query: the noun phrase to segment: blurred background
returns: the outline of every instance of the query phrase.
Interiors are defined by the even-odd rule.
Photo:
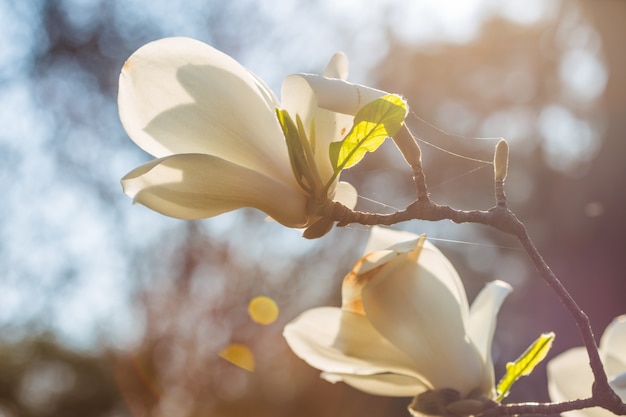
[[[409,399],[376,398],[341,385],[330,385],[289,351],[281,335],[282,327],[302,311],[319,305],[340,305],[340,280],[361,253],[369,232],[359,225],[336,229],[318,241],[306,241],[295,231],[264,221],[265,214],[247,209],[204,221],[187,222],[166,218],[131,202],[121,191],[119,178],[150,158],[129,140],[118,120],[116,102],[118,73],[127,56],[146,42],[168,36],[190,36],[204,41],[229,54],[264,79],[277,94],[283,77],[294,72],[320,72],[337,49],[351,58],[351,81],[405,95],[412,109],[408,125],[421,139],[427,178],[435,201],[466,209],[488,209],[493,203],[492,166],[467,159],[490,160],[498,137],[507,137],[512,149],[507,191],[511,207],[525,223],[545,258],[590,317],[598,337],[613,317],[626,312],[626,254],[624,181],[626,177],[626,55],[624,51],[626,3],[620,0],[477,0],[457,1],[377,0],[366,4],[356,0],[294,0],[280,3],[256,0],[185,0],[30,0],[0,3],[0,339],[0,417],[61,416],[137,417],[142,416],[404,416]],[[497,376],[544,330],[558,333],[552,355],[582,343],[568,314],[538,277],[514,241],[484,227],[415,221],[395,227],[427,234],[454,261],[471,300],[486,282],[497,278],[510,282],[516,290],[504,305],[494,343]],[[410,172],[391,142],[342,176],[360,191],[359,209],[386,213],[403,208],[414,199]],[[544,365],[533,374],[514,387],[510,401],[547,401]],[[248,302],[260,294],[274,299],[280,309],[277,321],[267,325],[255,323],[248,313]],[[251,373],[219,357],[228,346],[243,346],[256,368]]]

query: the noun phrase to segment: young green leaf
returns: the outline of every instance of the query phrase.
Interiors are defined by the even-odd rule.
[[[307,191],[310,191],[309,185],[306,181],[306,174],[308,170],[308,163],[305,152],[303,148],[299,130],[291,117],[287,111],[283,109],[275,108],[276,114],[284,134],[292,169],[295,177],[300,186]]]
[[[300,118],[297,114],[295,123],[286,110],[276,108],[276,114],[284,134],[291,164],[294,175],[299,185],[307,192],[314,194],[321,189],[322,181],[317,170],[311,148],[306,136],[305,130]]]
[[[400,96],[391,94],[379,98],[367,104],[355,115],[353,127],[343,141],[331,143],[329,152],[332,165],[337,173],[356,164],[364,157],[365,153],[375,151],[384,141],[387,137],[395,135],[403,125],[408,111],[406,102]]]
[[[544,333],[514,362],[507,363],[506,368],[506,373],[499,382],[497,388],[497,401],[500,401],[508,395],[512,386],[520,377],[529,375],[540,362],[544,359],[551,348],[555,335],[552,331],[549,333]]]

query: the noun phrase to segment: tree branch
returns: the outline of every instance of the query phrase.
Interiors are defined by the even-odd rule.
[[[354,223],[365,225],[390,225],[410,220],[419,220],[436,221],[447,219],[457,223],[475,223],[487,225],[507,234],[515,236],[527,253],[539,275],[555,293],[573,318],[579,330],[589,357],[589,361],[594,377],[594,381],[591,398],[560,403],[533,403],[500,405],[486,411],[484,415],[494,416],[520,414],[551,414],[596,406],[604,408],[618,415],[626,415],[626,406],[610,386],[597,347],[589,319],[549,267],[533,243],[524,225],[507,206],[504,188],[504,182],[508,168],[508,146],[504,140],[497,145],[494,161],[494,185],[496,205],[488,210],[477,210],[465,211],[434,203],[429,198],[421,161],[421,154],[418,144],[408,129],[394,141],[412,170],[417,189],[418,198],[404,210],[389,214],[366,213],[352,210],[336,202],[326,208],[325,216],[336,222],[338,227]]]
[[[558,414],[569,411],[582,409],[597,406],[596,401],[592,398],[588,398],[586,399],[582,399],[558,403],[536,403],[510,404],[500,405],[492,408],[484,412],[481,416],[488,417],[494,417],[514,415],[541,415]]]

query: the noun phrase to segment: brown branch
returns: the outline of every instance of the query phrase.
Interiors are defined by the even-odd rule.
[[[468,211],[455,209],[445,205],[439,205],[429,200],[425,201],[416,200],[404,210],[389,214],[366,213],[352,210],[337,202],[334,203],[328,215],[333,221],[337,221],[339,227],[354,223],[365,225],[391,225],[410,220],[422,220],[431,221],[450,220],[456,223],[477,223],[493,227],[500,231],[517,236],[524,227],[514,214],[505,206],[495,206],[488,210],[474,210]]]
[[[481,416],[486,417],[494,417],[514,415],[541,415],[558,414],[569,411],[593,407],[598,405],[593,398],[584,399],[557,403],[534,403],[512,404],[499,405],[485,411]]]
[[[600,401],[597,405],[607,409],[618,415],[626,415],[626,406],[610,386],[599,354],[598,349],[588,316],[584,312],[577,304],[573,298],[551,270],[535,246],[524,227],[517,237],[532,261],[532,262],[539,274],[556,294],[561,302],[567,309],[574,320],[579,330],[589,357],[589,363],[594,376],[594,381],[592,389],[592,397]]]
[[[402,135],[395,141],[413,172],[413,177],[417,188],[418,198],[404,210],[389,214],[379,214],[354,211],[336,202],[326,208],[326,217],[337,222],[337,226],[345,226],[352,223],[367,225],[390,225],[410,220],[425,220],[429,221],[450,220],[456,223],[474,223],[483,224],[516,237],[525,250],[540,276],[555,293],[573,318],[579,330],[589,357],[589,362],[594,376],[594,380],[591,398],[560,403],[535,403],[500,405],[486,411],[484,415],[494,416],[520,414],[551,414],[596,406],[604,408],[618,415],[626,415],[626,406],[610,386],[601,361],[589,319],[549,267],[533,243],[524,225],[507,206],[504,185],[508,164],[508,146],[503,140],[497,145],[494,163],[494,185],[496,205],[488,210],[459,210],[432,202],[429,198],[421,161],[421,152],[413,136],[407,128],[408,136]]]
[[[490,226],[502,232],[516,236],[527,253],[540,276],[556,294],[576,322],[589,356],[590,364],[594,375],[593,394],[592,398],[585,400],[579,400],[563,403],[502,405],[498,407],[495,415],[528,414],[550,414],[594,406],[600,406],[618,415],[626,415],[626,406],[609,385],[599,354],[589,319],[568,292],[549,267],[533,243],[524,225],[506,205],[501,193],[498,197],[499,204],[486,211],[477,210],[469,211],[459,210],[429,201],[415,201],[404,210],[391,214],[379,214],[354,211],[338,203],[333,203],[330,219],[338,222],[337,226],[343,226],[353,223],[368,225],[391,225],[410,220],[425,220],[429,221],[450,220],[456,223],[476,223]]]

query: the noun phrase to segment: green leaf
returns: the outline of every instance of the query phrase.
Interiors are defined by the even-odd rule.
[[[408,111],[406,102],[400,96],[391,94],[377,99],[367,104],[355,115],[353,127],[343,141],[331,143],[329,152],[332,165],[336,173],[355,165],[364,157],[365,153],[375,151],[384,141],[387,137],[395,135],[403,125]]]
[[[544,333],[514,362],[507,363],[506,368],[506,373],[499,382],[497,388],[497,401],[500,401],[508,395],[512,386],[520,377],[529,375],[540,362],[544,359],[551,348],[555,335],[552,331],[549,333]]]

